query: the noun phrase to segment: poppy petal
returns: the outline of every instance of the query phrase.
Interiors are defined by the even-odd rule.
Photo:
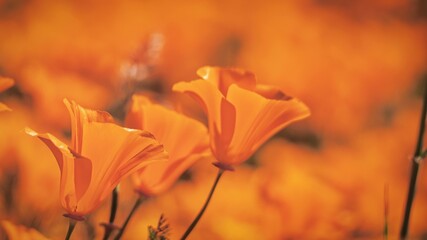
[[[108,113],[103,111],[99,111],[87,109],[82,107],[74,102],[67,99],[64,99],[63,101],[67,108],[69,112],[71,120],[72,144],[72,149],[79,153],[81,153],[83,129],[83,124],[90,122],[114,122],[113,117]]]
[[[123,128],[117,125],[110,123],[91,122],[84,125],[83,137],[84,141],[82,147],[82,155],[92,160],[92,167],[97,171],[93,171],[90,185],[86,192],[91,193],[82,197],[79,206],[89,212],[100,204],[111,192],[116,185],[125,177],[144,167],[153,162],[166,159],[167,155],[161,145],[156,141],[152,135],[144,131]]]
[[[156,139],[164,145],[168,152],[171,159],[177,159],[185,157],[201,144],[207,147],[207,141],[206,137],[208,133],[205,125],[198,121],[157,104],[151,103],[146,97],[139,95],[133,95],[132,100],[131,109],[128,113],[126,119],[126,126],[137,129],[143,129],[148,131],[154,135]]]
[[[36,132],[29,128],[25,128],[25,132],[31,136],[37,137],[47,146],[54,156],[57,161],[60,171],[61,175],[60,186],[60,194],[62,206],[69,211],[72,212],[74,211],[77,205],[78,200],[75,193],[75,173],[74,175],[75,167],[75,158],[69,149],[67,145],[52,135],[47,133],[45,134],[40,134]]]
[[[209,126],[212,146],[212,150],[215,156],[219,160],[224,157],[228,144],[232,138],[235,126],[235,109],[233,105],[228,102],[218,90],[215,85],[208,81],[204,80],[196,80],[189,82],[179,82],[173,86],[173,90],[187,94],[194,98],[203,108],[208,116]],[[222,144],[214,144],[220,142]]]
[[[284,100],[267,99],[260,95],[242,88],[236,85],[230,86],[227,98],[237,109],[236,116],[236,125],[240,127],[235,129],[235,134],[231,143],[231,151],[237,155],[241,152],[239,157],[232,160],[231,164],[235,164],[244,161],[258,149],[260,145],[277,132],[284,127],[293,122],[304,118],[310,115],[309,109],[303,103],[296,99]]]
[[[264,97],[264,98],[278,100],[291,100],[292,98],[292,97],[287,95],[280,90],[279,88],[271,86],[259,84],[257,84],[256,88],[254,89],[254,93],[255,92]]]
[[[251,90],[255,88],[256,84],[256,79],[253,73],[242,69],[233,68],[229,68],[211,67],[207,66],[198,69],[196,74],[202,78],[202,79],[207,80],[215,84],[220,91],[224,96],[227,96],[228,89],[231,84],[236,84],[243,88]]]
[[[179,159],[175,159],[169,163],[170,162],[161,162],[149,165],[138,172],[132,176],[133,181],[135,186],[137,186],[137,191],[144,195],[148,196],[157,195],[164,192],[170,188],[182,174],[186,170],[191,167],[194,163],[202,158],[207,155],[205,149],[199,149],[200,153],[195,150],[192,155]]]
[[[207,129],[202,123],[159,105],[151,103],[146,97],[139,95],[133,95],[131,108],[126,118],[126,125],[133,128],[144,129],[150,131],[165,147],[169,154],[169,161],[149,165],[134,175],[134,183],[143,194],[148,195],[156,195],[167,189],[177,180],[180,175],[196,161],[209,152],[208,135]]]

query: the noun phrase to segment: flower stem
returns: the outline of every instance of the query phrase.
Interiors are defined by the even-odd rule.
[[[70,219],[69,223],[69,227],[66,235],[65,240],[69,240],[74,230],[76,223],[76,221],[71,219]]]
[[[384,240],[388,240],[389,230],[388,221],[389,223],[389,188],[388,184],[385,184],[384,187],[384,223],[383,234],[383,238]]]
[[[416,189],[416,184],[418,173],[420,161],[422,160],[423,156],[423,140],[425,129],[425,125],[427,110],[427,79],[424,79],[424,85],[425,85],[423,102],[422,111],[419,130],[418,134],[418,138],[416,147],[412,161],[411,175],[410,178],[409,187],[403,220],[400,233],[400,238],[403,239],[407,238],[409,222],[411,211]]]
[[[114,239],[117,240],[119,240],[123,234],[131,218],[138,208],[143,201],[143,197],[141,195],[136,201],[131,211],[125,221],[123,225]]]
[[[112,232],[114,228],[113,227],[114,222],[117,210],[118,204],[119,186],[117,186],[113,189],[112,196],[112,200],[110,214],[109,223],[105,225],[105,230],[103,240],[108,240],[108,239]]]
[[[205,211],[212,197],[218,183],[224,171],[223,169],[219,169],[219,170],[214,183],[210,191],[207,199],[206,199],[205,203],[200,211],[196,217],[186,231],[181,238],[181,240],[185,240],[189,235],[197,224],[200,219]]]

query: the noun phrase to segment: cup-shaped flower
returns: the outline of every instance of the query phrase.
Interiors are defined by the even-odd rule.
[[[310,112],[307,106],[300,101],[285,94],[277,88],[265,85],[257,84],[254,74],[248,71],[237,69],[213,67],[203,67],[196,72],[202,79],[195,80],[190,82],[178,82],[173,87],[174,91],[185,93],[191,96],[200,104],[207,115],[209,128],[211,149],[218,162],[214,165],[231,170],[232,166],[246,161],[263,143],[280,130],[291,123],[309,116]]]
[[[145,131],[125,128],[114,124],[111,115],[106,112],[85,109],[74,102],[65,99],[64,102],[68,109],[71,117],[71,146],[68,146],[50,134],[39,134],[30,129],[26,130],[29,135],[36,136],[47,145],[56,159],[59,166],[61,175],[60,186],[60,197],[62,206],[67,212],[66,216],[76,219],[83,219],[85,215],[96,209],[118,184],[122,179],[152,163],[167,160],[167,155],[162,145],[157,142],[151,133]]]
[[[152,103],[149,99],[141,95],[133,95],[131,105],[126,117],[126,126],[128,127],[147,130],[153,134],[159,142],[163,144],[169,155],[169,161],[152,164],[138,171],[133,177],[134,183],[138,192],[146,196],[151,196],[160,194],[169,189],[180,176],[186,170],[197,161],[210,153],[208,139],[208,132],[206,127],[201,123],[184,115],[157,104]]]
[[[2,92],[7,89],[14,85],[14,80],[9,78],[3,77],[0,76],[0,92]],[[5,111],[10,111],[10,108],[8,107],[4,104],[0,102],[0,112]]]

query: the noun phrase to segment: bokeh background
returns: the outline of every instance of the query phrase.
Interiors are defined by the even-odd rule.
[[[127,101],[133,92],[145,92],[167,105],[174,106],[203,121],[203,115],[195,102],[171,92],[171,86],[176,82],[196,79],[195,71],[203,65],[234,66],[254,71],[260,83],[277,85],[287,93],[304,101],[312,111],[311,117],[282,131],[266,143],[248,162],[225,174],[206,213],[189,239],[381,239],[385,222],[385,204],[389,205],[387,218],[391,240],[398,237],[407,191],[411,157],[414,151],[421,107],[421,78],[427,71],[427,0],[363,0],[357,1],[335,0],[270,1],[212,0],[174,2],[165,0],[81,1],[0,0],[0,74],[15,79],[16,85],[0,95],[0,101],[5,102],[14,111],[0,113],[0,218],[38,230],[50,239],[64,238],[68,222],[59,203],[59,171],[55,160],[47,148],[39,141],[26,135],[23,130],[25,126],[66,138],[70,135],[69,116],[61,100],[66,97],[86,107],[110,111],[120,122],[124,116]],[[146,239],[148,225],[155,225],[162,212],[171,224],[170,238],[177,239],[185,231],[203,203],[216,174],[211,159],[203,159],[194,165],[168,193],[146,201],[135,216],[124,239]],[[410,237],[427,239],[427,173],[422,165],[410,226]],[[101,238],[104,229],[98,223],[108,221],[109,200],[84,223],[78,224],[73,237],[80,239]],[[121,192],[117,223],[122,222],[136,198],[129,183],[121,184]]]

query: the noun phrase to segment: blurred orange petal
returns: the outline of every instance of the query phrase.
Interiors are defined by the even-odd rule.
[[[14,80],[9,78],[3,77],[0,76],[0,92],[1,92],[9,88],[14,85]],[[0,112],[7,111],[11,111],[11,109],[7,106],[4,104],[0,102]]]
[[[1,77],[0,75],[0,92],[1,92],[13,86],[14,84],[14,80],[10,78],[5,77]]]
[[[153,164],[146,167],[134,175],[134,181],[138,191],[145,195],[157,195],[167,190],[179,177],[182,173],[186,170],[196,161],[200,159],[209,152],[208,137],[208,133],[206,127],[201,123],[195,120],[159,105],[150,102],[146,97],[139,95],[134,95],[132,98],[131,108],[126,117],[126,125],[133,128],[144,129],[154,134],[156,138],[162,143],[169,154],[169,161]]]
[[[20,225],[16,225],[6,220],[1,220],[1,225],[5,231],[7,235],[7,239],[12,240],[46,240],[49,239],[45,237],[35,229],[25,227]]]
[[[7,111],[11,111],[11,109],[6,105],[0,102],[0,112]]]

